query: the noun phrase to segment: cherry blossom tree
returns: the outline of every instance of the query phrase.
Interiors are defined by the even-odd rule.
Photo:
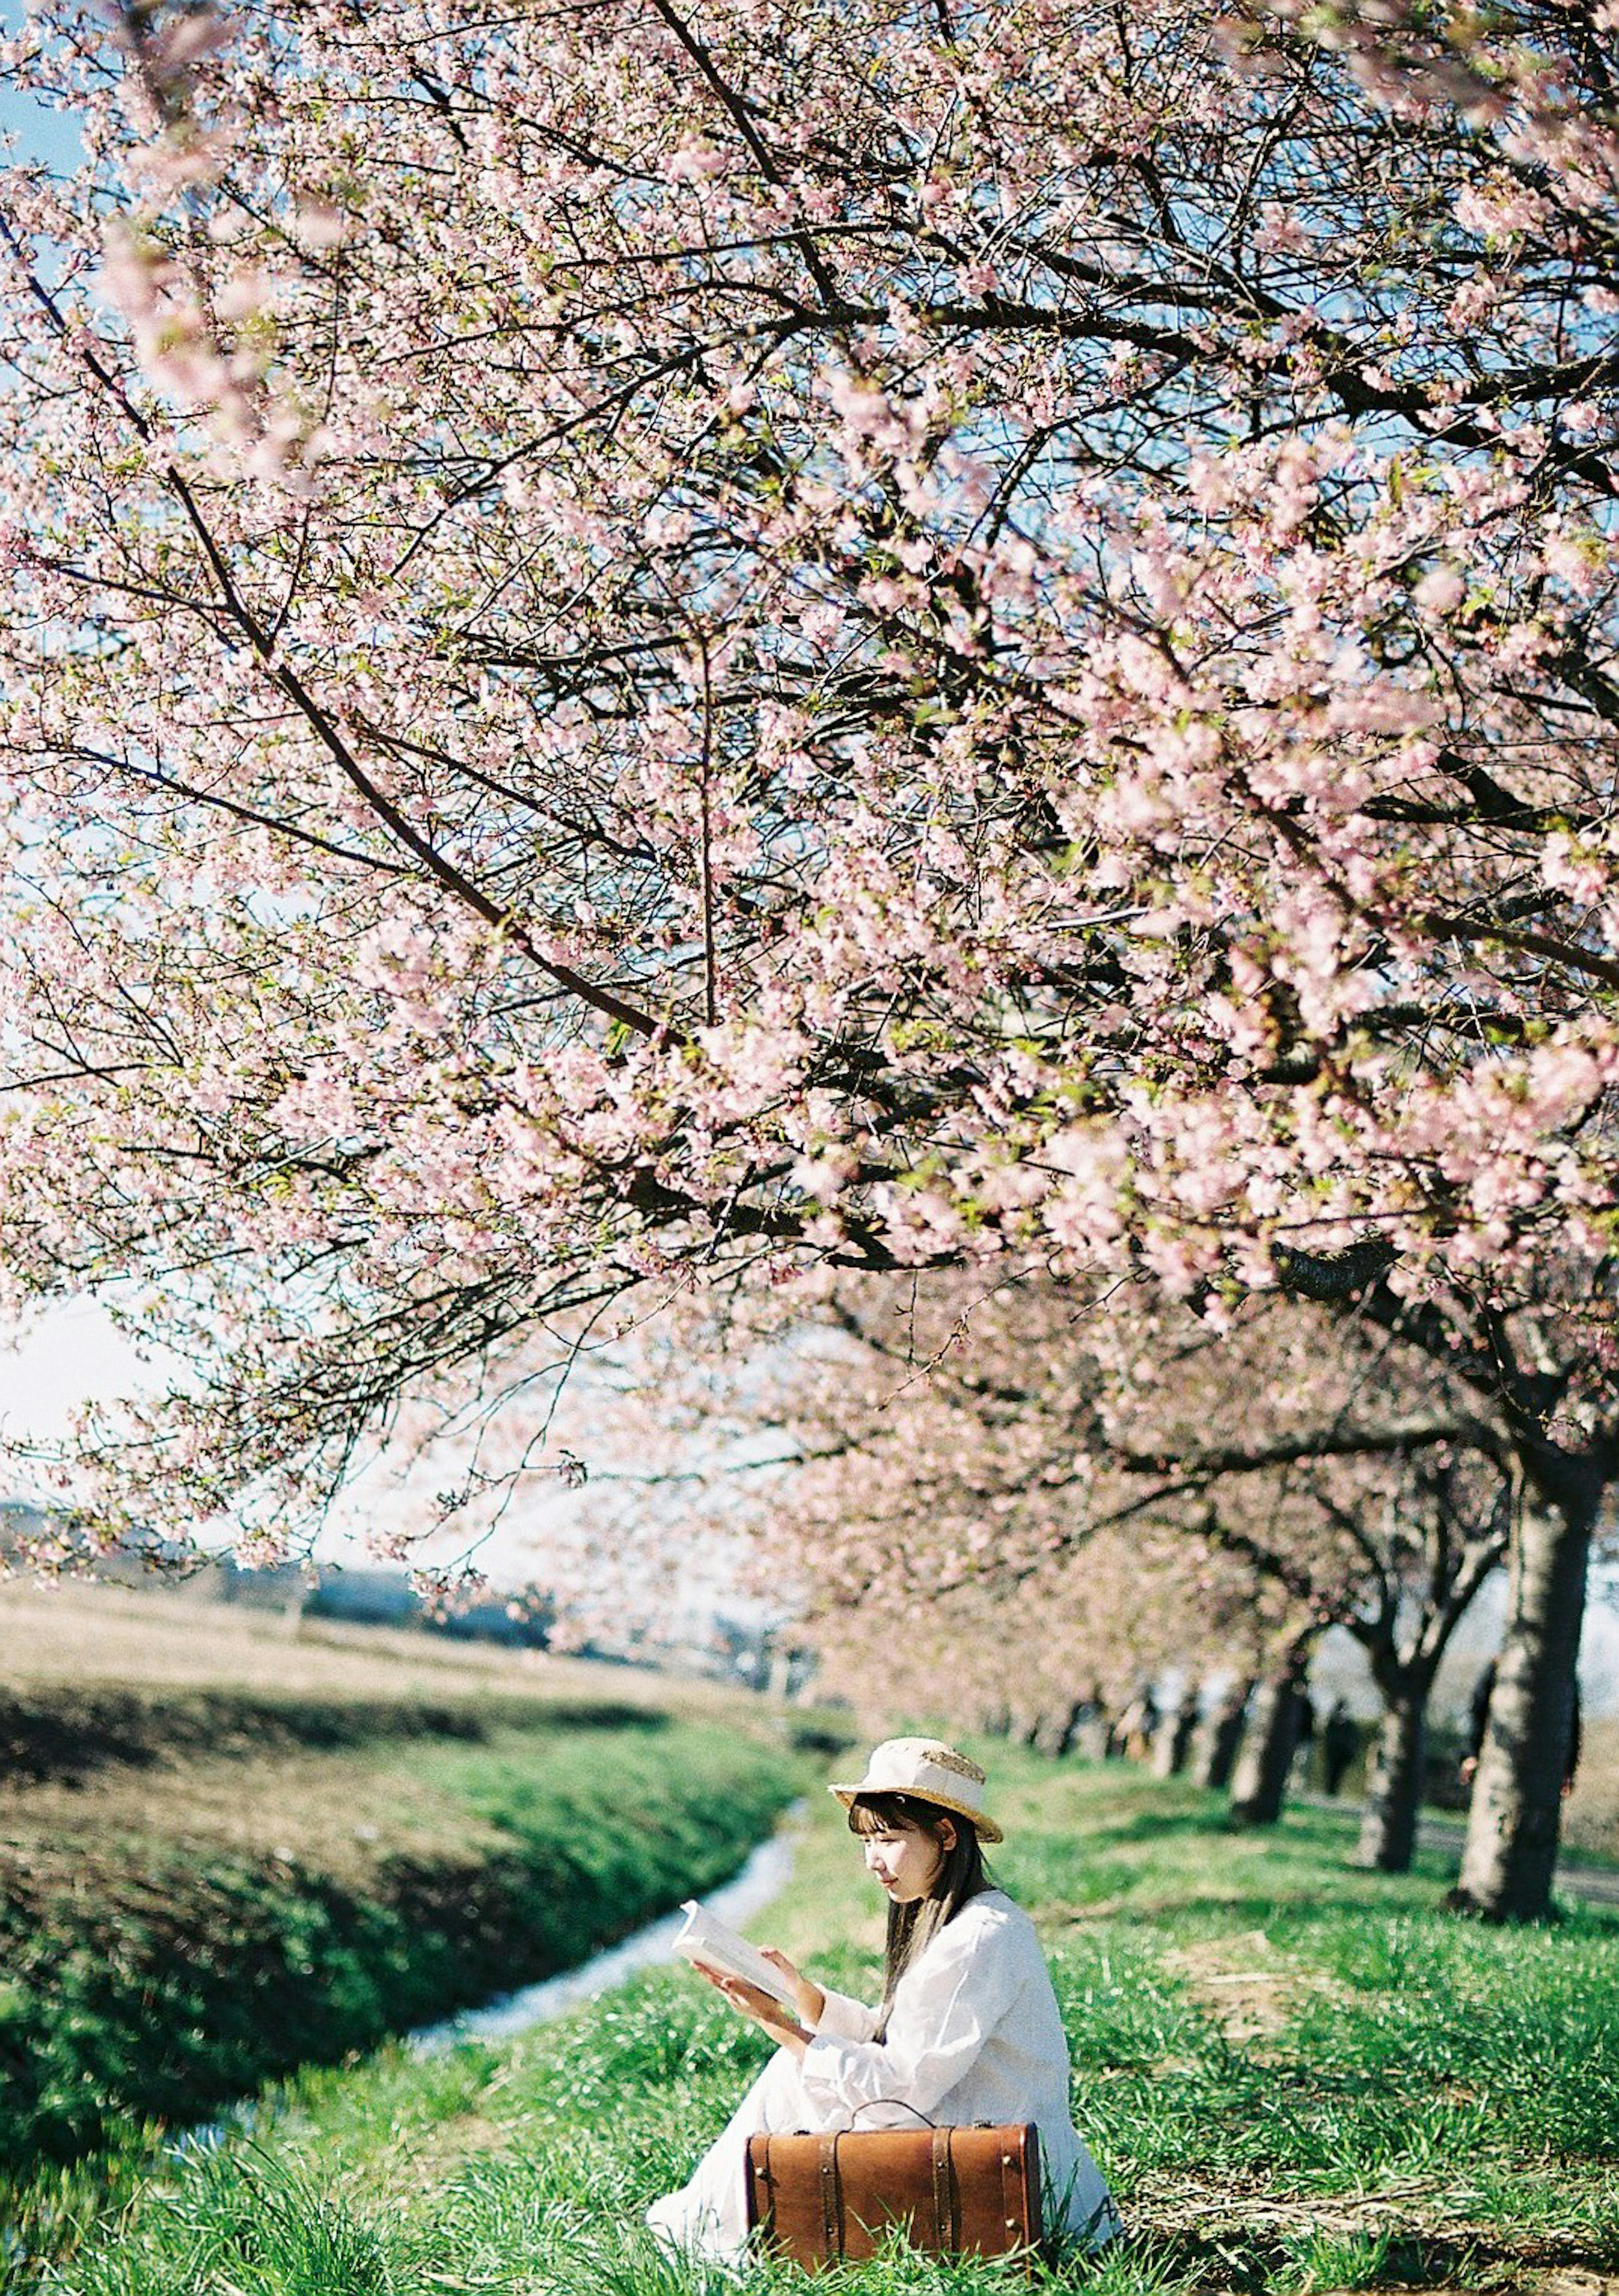
[[[825,1549],[804,1542],[816,1566],[794,1636],[816,1654],[816,1686],[849,1701],[867,1727],[879,1734],[916,1721],[1006,1733],[1054,1755],[1067,1752],[1089,1725],[1104,1731],[1135,1707],[1144,1686],[1172,1670],[1196,1677],[1233,1658],[1256,1667],[1265,1663],[1277,1640],[1278,1598],[1231,1559],[1200,1552],[1166,1526],[1137,1523],[1129,1533],[1103,1528],[1023,1579],[992,1571],[928,1587],[930,1559],[914,1525],[856,1515],[844,1521],[847,1553],[863,1528],[869,1551],[891,1533],[910,1556],[910,1594],[849,1583],[837,1598],[822,1584]],[[773,1536],[773,1554],[792,1553],[793,1545]],[[874,1498],[871,1478],[858,1479]]]
[[[1252,1559],[1256,1572],[1278,1579],[1309,1613],[1344,1628],[1362,1648],[1384,1709],[1369,1775],[1357,1862],[1386,1871],[1406,1872],[1412,1859],[1426,1771],[1427,1708],[1440,1662],[1475,1596],[1508,1552],[1512,1488],[1483,1461],[1451,1456],[1440,1449],[1388,1472],[1306,1476],[1301,1496],[1317,1529],[1277,1538],[1269,1522],[1259,1535],[1211,1516],[1211,1536]],[[1278,1814],[1287,1760],[1262,1756],[1253,1799],[1267,1816]],[[1272,1685],[1273,1708],[1304,1675],[1310,1644],[1301,1636]]]
[[[814,1259],[875,1271],[985,1259],[1150,1275],[1214,1316],[1279,1282],[1396,1331],[1471,1388],[1522,1481],[1513,1611],[1465,1884],[1493,1913],[1544,1904],[1591,1529],[1616,1457],[1613,1371],[1615,314],[1618,147],[1600,6],[1530,0],[1435,29],[1388,9],[1222,21],[1181,0],[983,12],[614,0],[498,20],[435,0],[316,0],[274,14],[130,0],[110,29],[48,0],[3,61],[83,118],[83,170],[11,169],[0,213],[8,372],[0,403],[5,905],[3,1263],[12,1304],[98,1285],[197,1370],[160,1404],[84,1439],[101,1520],[213,1518],[249,1488],[278,1524],[320,1508],[405,1398],[437,1380],[498,1382],[539,1326],[578,1336],[640,1284],[672,1293],[741,1262],[778,1277]]]
[[[887,1684],[894,1644],[928,1612],[930,1643],[952,1622],[953,1692],[982,1665],[1004,1694],[1004,1644],[1035,1653],[1015,1675],[1029,1729],[1045,1736],[1078,1692],[1117,1710],[1141,1679],[1174,1669],[1194,1697],[1201,1672],[1234,1664],[1262,1677],[1232,1809],[1244,1823],[1274,1823],[1289,1772],[1297,1698],[1322,1628],[1341,1624],[1361,1644],[1386,1708],[1358,1856],[1389,1871],[1410,1866],[1424,1771],[1426,1712],[1434,1678],[1455,1628],[1506,1551],[1513,1492],[1486,1454],[1467,1448],[1474,1417],[1465,1386],[1439,1379],[1424,1355],[1353,1322],[1277,1297],[1255,1299],[1220,1332],[1136,1285],[1086,1301],[1072,1283],[1002,1284],[991,1294],[957,1275],[907,1287],[845,1281],[765,1359],[781,1309],[671,1337],[666,1370],[699,1411],[770,1431],[772,1456],[805,1463],[765,1503],[763,1531],[771,1569],[793,1570],[827,1664],[846,1689],[871,1668]],[[737,1372],[723,1390],[715,1366],[730,1349]],[[1002,1630],[990,1623],[1002,1609],[1023,1623]],[[657,1409],[667,1416],[670,1387],[657,1385]]]

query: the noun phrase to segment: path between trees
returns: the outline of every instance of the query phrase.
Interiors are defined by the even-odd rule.
[[[1590,1865],[1565,1855],[1558,1857],[1554,1884],[1558,1890],[1582,1902],[1619,1907],[1619,1869]],[[1460,1865],[1467,1831],[1464,1820],[1423,1814],[1418,1824],[1418,1846],[1449,1855]],[[1316,1793],[1295,1798],[1306,1806],[1323,1810],[1337,1810],[1358,1817],[1362,1812],[1362,1805]]]
[[[1619,1870],[1608,1869],[1559,1856],[1555,1873],[1554,1889],[1587,1903],[1619,1906]],[[1460,1821],[1424,1816],[1419,1821],[1419,1846],[1454,1855],[1459,1865],[1466,1834],[1466,1824]]]

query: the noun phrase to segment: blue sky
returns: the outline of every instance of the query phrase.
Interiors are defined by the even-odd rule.
[[[70,118],[42,106],[0,75],[0,129],[18,138],[17,156],[26,160],[43,160],[55,168],[65,169],[76,164],[80,153],[77,133]],[[12,37],[20,28],[25,13],[20,0],[0,0],[0,33]]]
[[[0,1346],[0,1426],[9,1422],[12,1431],[53,1432],[61,1424],[68,1405],[93,1393],[110,1391],[127,1381],[134,1360],[101,1312],[86,1306],[64,1311],[35,1342],[17,1356],[8,1356]],[[44,160],[54,168],[70,168],[79,158],[77,131],[70,117],[45,109],[0,73],[0,130],[17,138],[16,157]],[[24,13],[20,0],[0,0],[0,33],[11,37],[20,29]]]

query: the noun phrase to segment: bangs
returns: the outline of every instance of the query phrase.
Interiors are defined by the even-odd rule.
[[[847,1823],[850,1832],[864,1836],[907,1825],[924,1831],[934,1831],[944,1813],[936,1807],[902,1792],[857,1796],[848,1808]]]

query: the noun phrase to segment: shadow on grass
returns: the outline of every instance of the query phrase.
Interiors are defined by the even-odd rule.
[[[1331,2243],[1335,2247],[1366,2250],[1367,2276],[1339,2269],[1324,2284],[1309,2250],[1328,2245],[1318,2234],[1259,2233],[1232,2223],[1205,2229],[1158,2233],[1142,2228],[1133,2241],[1147,2285],[1232,2290],[1245,2296],[1285,2286],[1473,2287],[1527,2271],[1551,2268],[1611,2272],[1615,2262],[1610,2245],[1601,2241],[1581,2242],[1563,2234],[1549,2241],[1530,2234],[1510,2237],[1484,2228],[1455,2234],[1379,2227],[1373,2235]]]
[[[1086,1827],[1087,1839],[1109,1848],[1186,1837],[1219,1838],[1235,1830],[1218,1818],[1213,1819],[1203,1810],[1171,1811],[1141,1810],[1123,1821]]]
[[[309,1700],[204,1692],[155,1698],[118,1690],[78,1690],[53,1685],[46,1696],[0,1693],[0,1772],[13,1784],[78,1784],[101,1770],[171,1767],[189,1758],[238,1759],[299,1751],[338,1752],[401,1740],[434,1739],[480,1744],[499,1730],[555,1734],[614,1729],[655,1733],[668,1727],[668,1715],[641,1705],[606,1700],[583,1703],[474,1694],[462,1701]]]
[[[1415,1878],[1433,1880],[1435,1893],[1427,1903],[1402,1898],[1391,1890],[1387,1904],[1380,1908],[1374,1898],[1346,1902],[1330,1896],[1312,1901],[1283,1894],[1233,1893],[1167,1886],[1160,1892],[1141,1885],[1141,1878],[1126,1868],[1102,1869],[1087,1866],[1087,1878],[1098,1900],[1092,1905],[1082,1901],[1067,1909],[1068,1919],[1080,1928],[1124,1919],[1146,1925],[1192,1926],[1211,1931],[1271,1931],[1299,1933],[1335,1928],[1348,1911],[1394,1913],[1413,1920],[1432,1919],[1436,1924],[1467,1926],[1466,1918],[1446,1908],[1441,1893],[1446,1874]],[[1560,1903],[1544,1923],[1517,1925],[1503,1934],[1566,1939],[1572,1944],[1619,1936],[1619,1908]]]

